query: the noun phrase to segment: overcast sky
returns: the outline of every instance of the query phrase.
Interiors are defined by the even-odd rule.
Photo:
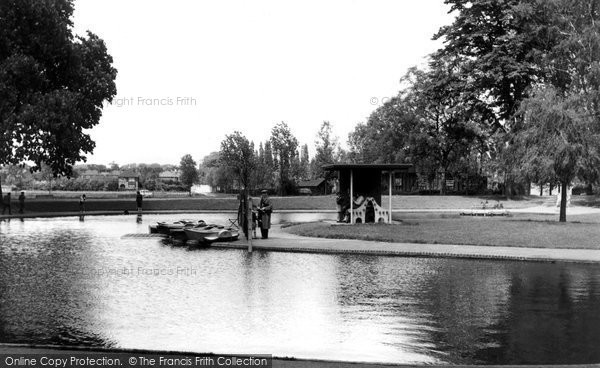
[[[192,0],[157,1],[141,0],[75,0],[75,31],[80,34],[89,29],[104,39],[118,71],[117,84],[118,94],[113,104],[105,107],[100,124],[90,132],[97,146],[87,163],[178,163],[182,155],[189,153],[198,161],[212,151],[217,151],[224,136],[238,129],[256,143],[268,139],[272,126],[279,121],[286,121],[301,144],[307,143],[312,157],[316,132],[324,119],[330,121],[343,144],[356,124],[365,120],[384,98],[395,95],[400,87],[399,80],[411,66],[424,64],[426,56],[441,45],[430,38],[439,28],[452,20],[442,0],[321,0],[317,1],[245,0],[204,1]]]

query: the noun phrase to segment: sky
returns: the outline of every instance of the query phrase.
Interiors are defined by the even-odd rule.
[[[453,20],[442,0],[301,0],[224,0],[220,1],[188,0],[75,0],[74,29],[78,35],[90,30],[104,40],[117,68],[117,95],[112,103],[105,106],[100,123],[89,132],[97,147],[89,157],[87,163],[104,164],[151,163],[178,164],[182,155],[191,154],[197,162],[211,152],[218,151],[224,136],[239,130],[257,145],[267,140],[274,125],[281,121],[287,122],[300,144],[307,144],[312,157],[317,130],[324,120],[330,121],[341,143],[345,144],[348,134],[387,98],[396,95],[401,86],[399,80],[411,66],[425,66],[427,56],[442,45],[431,38],[438,29]]]

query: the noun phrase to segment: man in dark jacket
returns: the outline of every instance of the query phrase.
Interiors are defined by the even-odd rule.
[[[138,213],[141,213],[142,211],[142,205],[143,197],[140,192],[141,191],[137,191],[136,200],[137,209]]]
[[[19,213],[22,214],[24,213],[25,199],[25,195],[24,191],[21,191],[19,198],[18,197],[19,203]]]

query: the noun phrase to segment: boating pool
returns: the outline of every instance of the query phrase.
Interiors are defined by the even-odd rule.
[[[230,214],[192,214],[188,215],[144,215],[139,224],[134,216],[67,218],[14,220],[0,223],[0,342],[77,345],[224,353],[268,354],[306,358],[402,363],[505,364],[579,364],[600,362],[600,269],[599,265],[391,257],[366,255],[290,253],[174,247],[156,238],[121,238],[123,234],[148,232],[148,225],[160,220],[195,218],[223,222]],[[304,220],[316,214],[286,214],[286,221]]]

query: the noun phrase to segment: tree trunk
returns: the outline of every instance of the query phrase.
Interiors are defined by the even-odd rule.
[[[549,185],[549,196],[552,196],[553,186],[553,185],[551,182]]]
[[[508,193],[508,174],[505,170],[504,180],[503,195],[506,198],[508,198],[509,194]]]
[[[441,173],[440,190],[440,195],[444,195],[445,193],[445,171]]]
[[[566,216],[567,196],[567,190],[568,182],[561,182],[561,190],[560,194],[561,196],[560,209],[559,222],[566,222]]]
[[[543,196],[543,183],[540,183],[540,194],[538,195]]]

